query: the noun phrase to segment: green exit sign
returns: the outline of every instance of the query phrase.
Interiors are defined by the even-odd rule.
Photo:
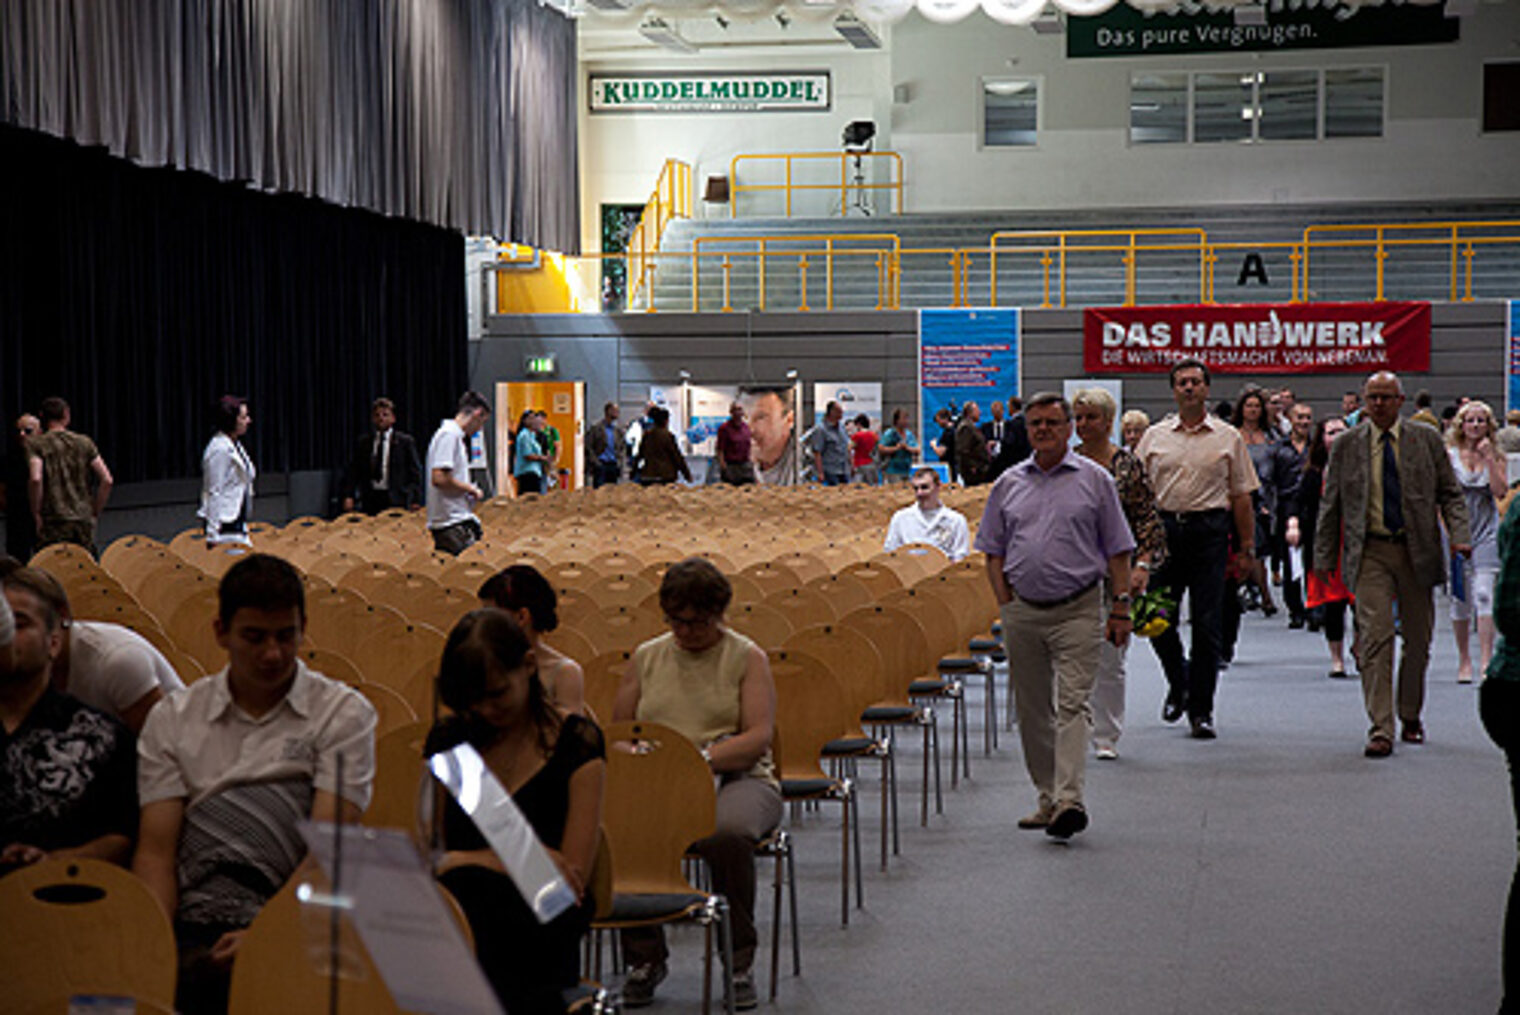
[[[556,358],[554,354],[531,355],[525,358],[525,372],[532,376],[551,376],[555,374],[557,369]]]

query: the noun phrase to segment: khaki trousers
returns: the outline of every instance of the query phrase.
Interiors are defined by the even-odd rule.
[[[1432,590],[1417,583],[1405,544],[1369,538],[1366,542],[1355,589],[1360,665],[1365,705],[1371,724],[1369,736],[1395,738],[1393,668],[1395,627],[1394,602],[1398,604],[1399,627],[1403,644],[1398,672],[1397,714],[1402,722],[1418,721],[1422,711],[1434,613]]]
[[[1059,807],[1082,803],[1087,745],[1093,724],[1090,698],[1098,666],[1104,631],[1101,592],[1097,586],[1071,603],[1043,610],[1015,599],[1000,611],[1013,688],[1018,725],[1026,766],[1042,806],[1052,804]]]

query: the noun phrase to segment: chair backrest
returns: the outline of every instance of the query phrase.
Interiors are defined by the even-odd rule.
[[[761,602],[744,602],[729,606],[724,621],[735,630],[745,635],[765,649],[778,647],[789,638],[794,630],[794,626],[790,618],[775,607]]]
[[[623,607],[611,607],[597,611],[596,615],[580,618],[572,625],[591,642],[599,654],[619,650],[631,651],[640,644],[665,632],[666,627],[661,617],[648,611]]]
[[[848,574],[863,582],[870,590],[875,600],[895,590],[905,586],[895,571],[885,567],[880,563],[871,561],[864,561],[848,565],[840,573]]]
[[[349,573],[367,566],[369,562],[362,557],[345,549],[329,550],[328,544],[324,543],[324,554],[304,568],[305,572],[325,579],[339,587],[343,587],[343,579]]]
[[[438,667],[447,639],[440,631],[423,624],[412,624],[401,620],[399,626],[389,623],[372,629],[364,640],[356,647],[353,661],[364,679],[379,683],[398,691],[404,691],[409,681],[422,666]]]
[[[885,700],[896,700],[900,695],[900,687],[887,688],[887,670],[875,645],[857,629],[836,623],[814,625],[796,632],[783,645],[785,649],[800,651],[817,658],[827,665],[840,683],[851,702],[849,721],[839,735],[856,735],[860,713],[869,706]]]
[[[948,606],[958,623],[959,637],[956,654],[964,654],[970,639],[985,631],[992,617],[996,615],[995,601],[990,594],[990,588],[984,576],[980,582],[975,583],[964,576],[941,572],[918,583],[914,588],[937,596]],[[984,597],[978,594],[978,585],[989,593]]]
[[[306,607],[307,617],[306,636],[309,642],[341,652],[353,640],[353,633],[363,621],[368,611],[368,602],[359,593],[348,590],[335,589],[307,595]]]
[[[830,667],[817,657],[794,649],[778,649],[767,652],[776,689],[776,730],[773,757],[781,779],[811,779],[826,777],[820,765],[823,746],[852,726],[852,704]]]
[[[361,682],[363,678],[354,663],[346,656],[336,651],[305,642],[299,651],[299,655],[309,668],[337,681],[353,686]]]
[[[465,593],[474,596],[485,581],[497,572],[497,568],[490,564],[480,561],[461,560],[444,569],[438,580],[442,585],[456,588]]]
[[[791,550],[772,559],[773,565],[786,567],[793,571],[804,584],[826,576],[831,572],[821,559],[811,553],[801,550]]]
[[[838,619],[838,615],[828,600],[819,592],[802,587],[792,587],[771,593],[761,602],[785,614],[795,630],[816,623],[826,623]]]
[[[599,579],[605,572],[585,562],[560,559],[542,572],[544,576],[555,588],[583,588]]]
[[[746,567],[739,573],[756,584],[766,596],[785,589],[801,587],[804,583],[799,575],[789,567],[769,562],[763,562]]]
[[[638,573],[644,569],[646,562],[639,556],[627,550],[618,549],[603,552],[592,558],[587,565],[590,569],[601,574],[623,574]]]
[[[218,597],[214,586],[198,590],[196,594],[185,599],[168,619],[164,630],[182,650],[194,658],[208,672],[214,672],[226,664],[226,653],[217,642],[213,623],[218,614]]]
[[[915,587],[897,591],[881,599],[880,604],[901,608],[923,631],[930,652],[935,660],[965,652],[966,642],[960,637],[961,625],[950,606],[932,589]]]
[[[397,691],[378,683],[363,680],[351,685],[368,700],[377,712],[376,736],[382,736],[395,729],[406,727],[418,722],[418,716],[404,697]]]
[[[464,615],[480,607],[480,600],[474,594],[466,594],[459,590],[441,587],[419,600],[403,611],[413,623],[423,623],[447,635]]]
[[[372,604],[387,606],[400,612],[411,621],[432,623],[422,616],[416,615],[426,611],[418,608],[444,594],[444,589],[435,579],[425,574],[398,571],[393,578],[383,582],[366,581],[348,586],[363,594]]]
[[[124,869],[98,860],[48,860],[15,871],[0,880],[0,975],[6,1011],[65,1011],[72,997],[83,995],[112,995],[130,997],[164,1011],[173,1011],[177,958],[174,934],[166,915],[142,882]]]
[[[889,700],[894,703],[905,703],[908,687],[914,679],[926,675],[935,663],[922,630],[910,614],[894,606],[876,604],[871,606],[858,608],[840,619],[841,626],[852,628],[864,636],[875,646],[881,657],[885,668],[884,686],[889,692]]]
[[[601,607],[620,606],[637,607],[652,593],[657,592],[657,588],[641,575],[634,573],[603,574],[582,586],[589,597]]]
[[[362,819],[362,823],[371,827],[399,828],[415,836],[423,831],[419,818],[419,802],[424,791],[433,792],[431,781],[423,782],[426,771],[422,752],[430,727],[428,721],[419,721],[377,735],[375,770],[370,804]]]
[[[840,573],[827,575],[809,582],[806,587],[810,591],[819,593],[828,601],[836,616],[841,616],[853,609],[874,602],[878,598],[863,581],[851,574]]]
[[[608,748],[602,824],[614,859],[614,883],[617,893],[686,893],[694,890],[682,871],[682,859],[691,843],[712,834],[716,825],[714,778],[694,745],[678,732],[655,722],[632,721],[607,724],[603,729]]]
[[[574,627],[562,624],[541,638],[550,646],[583,666],[598,653],[590,640]]]
[[[587,707],[593,714],[599,724],[604,725],[612,721],[617,690],[631,659],[632,652],[628,650],[616,650],[591,657],[582,663],[584,678],[584,696]]]

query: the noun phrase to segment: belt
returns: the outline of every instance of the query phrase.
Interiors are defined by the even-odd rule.
[[[1389,535],[1370,532],[1365,533],[1365,539],[1396,544],[1403,544],[1407,542],[1407,536],[1405,532]]]
[[[1095,580],[1083,588],[1064,597],[1050,600],[1035,600],[1026,598],[1018,595],[1017,601],[1037,609],[1046,610],[1070,604],[1076,601],[1095,589],[1099,580]]]
[[[1220,517],[1228,515],[1228,508],[1216,508],[1196,511],[1190,511],[1176,512],[1158,509],[1158,515],[1164,520],[1171,520],[1180,524],[1185,524],[1189,521]]]

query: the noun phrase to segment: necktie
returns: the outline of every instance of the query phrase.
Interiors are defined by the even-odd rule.
[[[372,469],[372,479],[377,482],[384,479],[382,453],[384,438],[384,434],[377,434],[373,445],[371,465]]]
[[[1404,524],[1401,502],[1401,486],[1394,447],[1394,435],[1389,431],[1384,431],[1382,444],[1383,466],[1382,486],[1383,494],[1383,516],[1384,524],[1390,534],[1398,535],[1402,530]]]

